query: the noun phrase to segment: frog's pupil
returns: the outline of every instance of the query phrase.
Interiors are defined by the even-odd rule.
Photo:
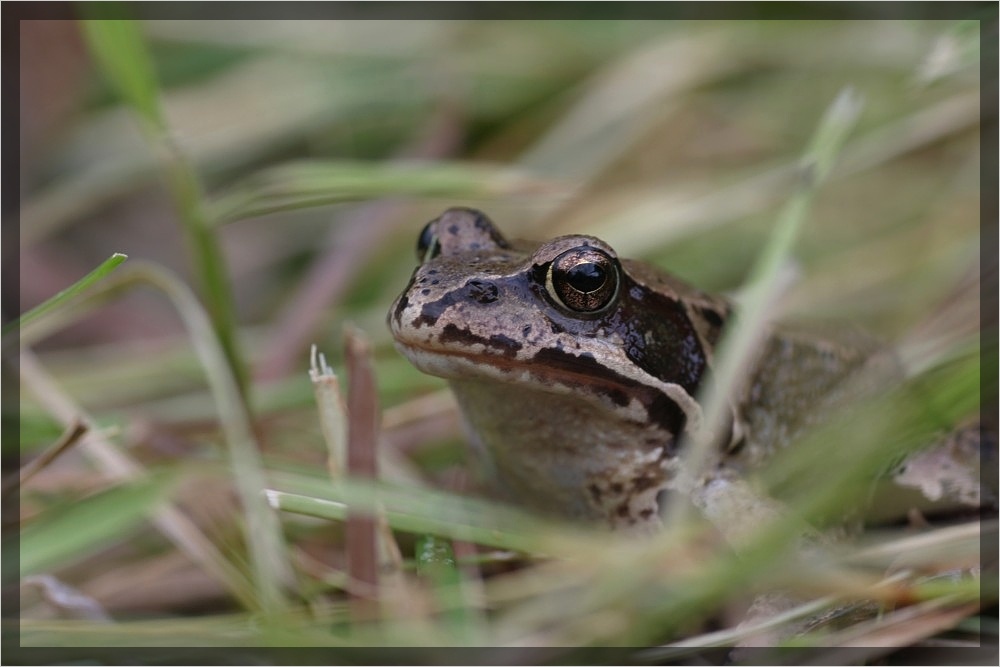
[[[576,265],[567,271],[567,277],[568,281],[573,288],[581,292],[588,293],[595,291],[604,285],[606,278],[606,273],[604,269],[596,263],[588,262],[584,262]]]

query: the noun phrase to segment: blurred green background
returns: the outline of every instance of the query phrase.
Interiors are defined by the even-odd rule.
[[[393,350],[383,317],[415,265],[414,245],[421,226],[452,205],[483,209],[509,237],[541,239],[564,233],[594,233],[626,256],[644,258],[707,290],[738,290],[796,182],[796,165],[824,111],[847,86],[865,100],[862,114],[818,196],[794,252],[794,281],[785,298],[788,318],[852,320],[911,351],[919,368],[929,343],[978,328],[980,160],[978,20],[739,21],[415,21],[159,20],[83,31],[77,21],[21,22],[20,286],[5,282],[24,311],[57,294],[117,251],[131,258],[115,275],[148,261],[177,275],[205,306],[252,416],[253,454],[237,463],[219,424],[219,396],[178,313],[159,290],[121,285],[58,310],[22,331],[21,405],[5,407],[5,424],[19,423],[21,437],[2,440],[5,464],[39,453],[58,439],[74,410],[89,413],[112,455],[74,447],[21,488],[22,548],[38,549],[27,575],[52,574],[87,601],[81,608],[53,601],[52,582],[22,585],[22,642],[33,645],[360,644],[382,642],[444,644],[470,637],[431,613],[427,593],[399,588],[391,616],[413,622],[382,634],[347,623],[342,589],[345,557],[340,524],[281,514],[280,541],[248,547],[239,470],[300,490],[324,485],[326,453],[307,371],[313,342],[340,368],[342,325],[355,322],[373,341],[389,480],[460,492],[474,487],[453,408],[439,380],[418,374]],[[550,609],[567,609],[558,585],[548,592],[538,573],[523,591],[495,598],[473,634],[483,644],[660,642],[695,631],[715,606],[699,603],[689,621],[630,627],[648,601],[603,617],[588,607],[560,628]],[[167,497],[203,536],[185,541],[144,520]],[[246,615],[261,611],[260,578],[286,582],[295,581],[273,625]],[[218,551],[217,570],[195,564],[200,539]],[[150,473],[152,482],[121,486],[136,469]],[[526,591],[550,595],[548,608],[531,603]],[[265,553],[279,553],[284,565],[260,565]],[[414,557],[412,540],[401,537],[404,562]]]

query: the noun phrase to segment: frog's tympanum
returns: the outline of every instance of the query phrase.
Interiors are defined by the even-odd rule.
[[[658,497],[678,476],[678,451],[685,433],[700,427],[698,390],[713,367],[713,353],[732,307],[725,299],[698,290],[646,264],[619,258],[610,245],[592,236],[569,235],[538,244],[510,243],[480,211],[454,208],[428,224],[418,240],[419,267],[389,312],[388,322],[400,350],[421,370],[450,381],[484,465],[511,499],[545,512],[604,521],[613,526],[643,529],[659,523]],[[834,399],[843,380],[870,360],[864,343],[844,348],[799,336],[774,334],[766,341],[725,433],[717,435],[720,458],[739,455],[747,466],[788,441],[823,401]]]

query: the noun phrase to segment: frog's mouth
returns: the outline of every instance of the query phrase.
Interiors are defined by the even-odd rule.
[[[551,365],[546,363],[541,351],[529,359],[518,359],[515,349],[507,348],[497,352],[472,352],[467,350],[432,348],[412,343],[397,342],[396,347],[421,371],[443,378],[461,380],[479,377],[493,379],[506,383],[529,384],[540,389],[553,385],[560,385],[572,389],[595,383],[600,376],[593,367],[588,367],[584,357],[570,357],[585,362],[577,364],[566,363]],[[605,386],[607,381],[600,381]]]
[[[639,422],[654,422],[673,434],[679,434],[689,422],[700,423],[700,410],[693,398],[678,385],[654,386],[624,375],[603,365],[590,353],[575,355],[560,349],[548,348],[540,350],[529,358],[519,358],[516,351],[497,342],[500,353],[436,348],[432,349],[396,340],[396,346],[416,367],[426,373],[450,380],[466,380],[475,379],[521,385],[531,390],[576,396],[611,410],[621,418]]]

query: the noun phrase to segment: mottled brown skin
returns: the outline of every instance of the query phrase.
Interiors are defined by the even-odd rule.
[[[484,466],[514,500],[544,512],[639,528],[658,525],[658,495],[678,476],[677,446],[684,433],[700,426],[701,413],[695,394],[712,365],[713,353],[731,308],[724,298],[708,294],[641,262],[618,259],[613,249],[595,237],[572,235],[537,244],[509,243],[481,212],[469,209],[450,209],[426,228],[420,242],[421,263],[389,312],[388,323],[400,350],[421,370],[450,380]],[[773,335],[757,363],[746,395],[734,409],[732,433],[720,438],[720,450],[738,451],[749,466],[785,443],[810,420],[801,418],[829,398],[842,380],[865,364],[866,354],[797,338]],[[600,272],[583,276],[581,284],[601,284],[593,292],[577,291],[559,270],[576,264],[577,256],[594,258]],[[596,304],[600,307],[582,311],[566,304]]]

